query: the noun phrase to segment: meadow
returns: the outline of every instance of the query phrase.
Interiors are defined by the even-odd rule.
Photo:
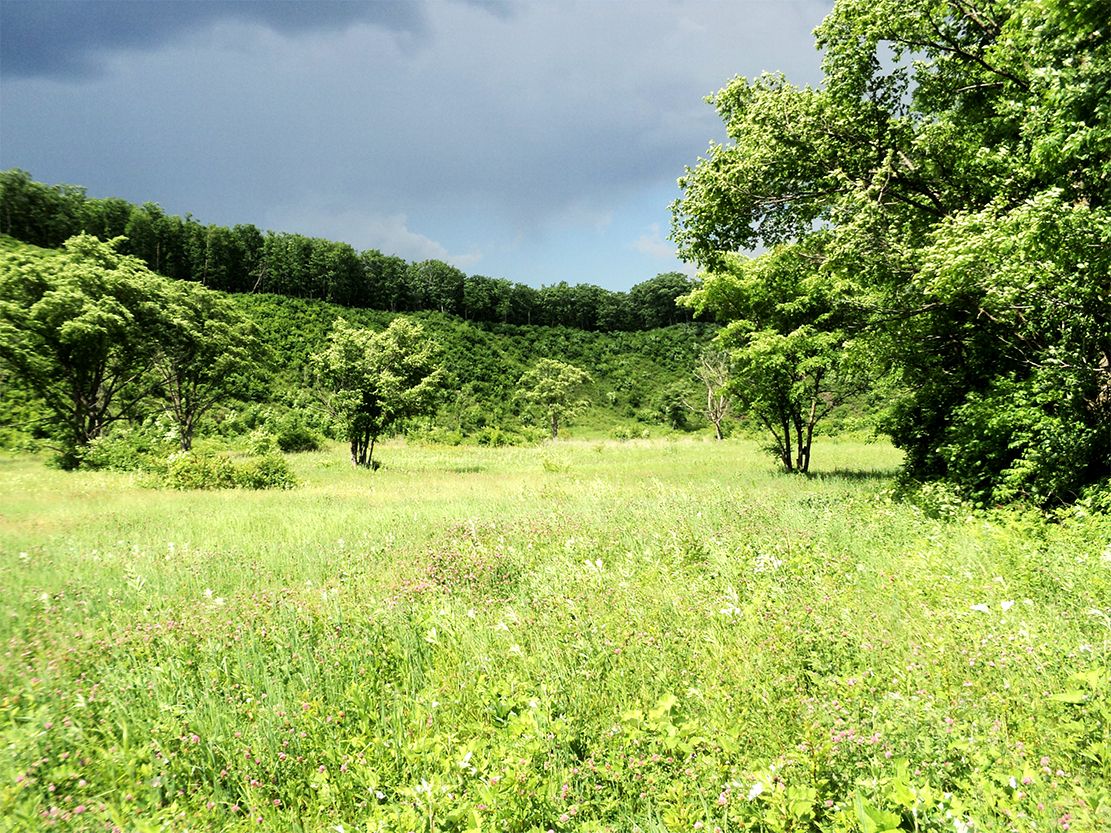
[[[292,491],[177,491],[149,488],[136,473],[50,470],[41,456],[0,456],[0,829],[88,831],[845,831],[1097,831],[1111,828],[1111,521],[1075,507],[1051,519],[1017,510],[971,511],[939,490],[901,500],[894,485],[900,455],[887,444],[823,439],[810,477],[780,475],[755,443],[740,438],[718,443],[686,440],[574,441],[511,449],[386,443],[380,471],[352,470],[340,445],[288,458],[302,484]]]

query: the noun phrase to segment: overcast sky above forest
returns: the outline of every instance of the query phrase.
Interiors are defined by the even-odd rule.
[[[21,167],[43,182],[83,184],[91,196],[158,202],[166,211],[220,224],[253,223],[262,228],[316,235],[415,259],[442,258],[466,271],[538,285],[565,280],[619,289],[681,266],[667,237],[677,178],[724,130],[706,98],[733,76],[780,70],[797,83],[818,83],[821,71],[811,32],[832,6],[832,0],[611,0],[548,2],[413,0],[406,2],[268,2],[264,0],[3,0],[0,4],[0,168]]]

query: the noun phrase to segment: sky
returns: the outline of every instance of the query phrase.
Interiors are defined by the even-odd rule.
[[[726,140],[721,122],[706,98],[735,76],[780,71],[797,84],[817,84],[821,77],[812,31],[832,7],[832,0],[406,0],[314,0],[1,0],[0,5],[0,169],[20,167],[42,182],[80,184],[93,196],[157,202],[168,212],[223,225],[240,223],[338,240],[415,260],[442,259],[468,272],[538,285],[567,281],[624,290],[661,272],[693,269],[677,260],[670,240],[670,204],[679,194],[676,180],[713,142]]]

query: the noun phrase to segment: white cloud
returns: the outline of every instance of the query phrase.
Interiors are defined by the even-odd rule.
[[[652,223],[648,230],[632,243],[632,248],[641,253],[660,259],[675,259],[676,251],[672,243],[663,238],[659,223]]]
[[[386,214],[349,209],[331,210],[322,207],[298,206],[273,209],[267,212],[267,226],[271,228],[345,241],[359,249],[375,249],[413,261],[437,259],[465,269],[482,260],[482,253],[476,246],[463,253],[453,253],[441,243],[410,228],[408,216],[404,213]]]

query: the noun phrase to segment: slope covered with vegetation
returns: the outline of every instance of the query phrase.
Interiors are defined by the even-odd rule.
[[[682,403],[697,400],[697,383],[692,374],[700,349],[713,337],[712,325],[687,324],[646,331],[602,333],[564,327],[522,326],[468,322],[448,313],[420,312],[408,316],[421,323],[434,342],[447,379],[439,410],[415,429],[425,438],[456,442],[468,437],[481,442],[504,443],[542,436],[542,418],[530,412],[518,395],[518,382],[526,370],[545,357],[572,363],[589,373],[592,381],[587,390],[590,408],[579,424],[596,434],[638,435],[644,431],[705,425]],[[260,346],[218,404],[199,425],[200,432],[232,438],[291,418],[325,435],[333,429],[314,378],[312,356],[323,350],[333,325],[341,317],[354,326],[381,330],[398,314],[261,293],[224,295],[211,293],[249,323]],[[15,371],[7,371],[2,381],[9,405],[0,416],[7,444],[25,444],[30,433],[48,441],[52,430],[39,404]],[[13,272],[28,264],[33,268],[61,257],[61,253],[0,237],[0,269],[20,286],[26,280]],[[162,411],[148,403],[138,403],[130,421],[152,428]]]

